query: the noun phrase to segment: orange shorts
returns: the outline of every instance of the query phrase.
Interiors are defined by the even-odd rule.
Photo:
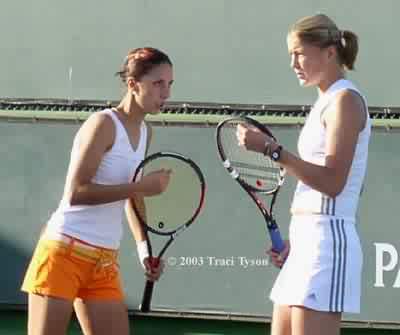
[[[122,290],[118,260],[117,261],[118,251],[94,246],[66,235],[58,235],[56,239],[54,240],[44,236],[40,240],[36,248],[25,276],[22,288],[25,292],[50,296],[73,300],[78,297],[87,300],[124,300],[124,295]]]

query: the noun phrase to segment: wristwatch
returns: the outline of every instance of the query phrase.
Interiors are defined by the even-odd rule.
[[[268,138],[265,143],[263,152],[262,152],[264,156],[266,156],[270,157],[271,153],[271,142]]]
[[[280,145],[276,147],[270,154],[271,159],[276,162],[280,160],[282,148],[282,146]]]

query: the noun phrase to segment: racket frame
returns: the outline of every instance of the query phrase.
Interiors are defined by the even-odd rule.
[[[135,201],[132,201],[134,211],[143,229],[149,253],[149,259],[152,267],[158,267],[160,260],[168,248],[178,235],[189,227],[199,215],[204,205],[206,188],[205,178],[199,166],[191,159],[179,153],[168,151],[160,151],[146,157],[137,167],[133,178],[133,182],[137,181],[139,175],[142,175],[142,172],[147,164],[152,161],[161,158],[171,158],[180,160],[189,165],[195,172],[200,182],[200,194],[199,203],[193,214],[186,222],[175,229],[170,231],[164,232],[159,231],[148,225],[143,219],[138,208],[136,206]],[[148,312],[150,309],[151,302],[154,285],[154,281],[146,280],[142,301],[139,307],[141,312]],[[150,232],[157,235],[170,236],[156,257],[154,257],[152,247],[148,232]]]
[[[279,229],[273,214],[273,208],[279,191],[284,181],[285,171],[283,168],[279,167],[279,179],[276,187],[270,190],[264,190],[258,189],[247,183],[243,180],[227,158],[220,139],[220,131],[226,124],[235,120],[244,122],[253,126],[269,136],[276,142],[276,139],[269,129],[259,122],[246,116],[236,116],[221,121],[216,128],[216,141],[219,155],[223,165],[233,179],[235,179],[238,183],[247,193],[255,203],[261,212],[265,220],[266,226],[271,238],[273,246],[273,250],[279,253],[283,251],[285,247],[284,243],[280,234]],[[268,209],[258,194],[269,195],[273,195]]]

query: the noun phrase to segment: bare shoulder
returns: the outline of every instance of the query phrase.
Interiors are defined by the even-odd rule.
[[[96,128],[101,127],[110,128],[114,128],[114,123],[112,119],[108,114],[99,112],[94,112],[96,113],[91,114],[84,123],[87,127],[94,127]]]
[[[79,131],[79,137],[89,142],[94,139],[99,140],[106,144],[107,146],[112,144],[114,142],[115,134],[115,127],[114,122],[110,116],[105,113],[95,112],[86,119]]]
[[[362,97],[358,93],[350,89],[346,89],[339,92],[335,98],[335,102],[334,106],[327,115],[328,120],[344,124],[356,126],[359,130],[363,130],[366,120],[366,116],[365,105]]]
[[[360,94],[353,90],[349,89],[346,89],[339,92],[336,97],[337,105],[358,110],[362,112],[364,111],[364,103],[363,99]]]

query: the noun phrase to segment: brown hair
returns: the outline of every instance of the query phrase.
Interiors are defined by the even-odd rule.
[[[302,42],[316,46],[321,48],[325,48],[334,45],[336,48],[340,65],[350,70],[354,70],[354,65],[358,52],[358,38],[356,34],[348,30],[340,30],[334,22],[327,16],[322,14],[304,17],[295,23],[289,30],[289,34],[295,33]]]
[[[149,47],[145,47],[134,49],[129,51],[124,63],[123,64],[120,71],[116,72],[116,75],[120,77],[123,83],[126,83],[130,77],[137,81],[139,81],[142,77],[148,73],[155,67],[162,64],[168,64],[172,66],[172,63],[168,56],[163,52],[157,49]]]

